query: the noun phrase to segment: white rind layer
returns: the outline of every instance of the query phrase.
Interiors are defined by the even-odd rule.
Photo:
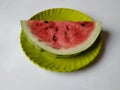
[[[37,37],[33,35],[30,31],[31,31],[26,22],[28,21],[22,20],[21,22],[22,28],[24,32],[26,35],[27,39],[29,39],[32,43],[40,48],[41,48],[51,53],[59,55],[69,55],[79,53],[87,49],[88,48],[95,42],[101,31],[101,29],[102,23],[100,22],[95,22],[95,26],[94,31],[93,29],[87,40],[79,45],[75,47],[67,49],[57,49],[53,48],[45,43],[44,42],[40,42]]]

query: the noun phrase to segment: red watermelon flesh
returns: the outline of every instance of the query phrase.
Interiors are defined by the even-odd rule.
[[[95,23],[93,22],[79,21],[81,22],[67,22],[51,21],[35,20],[28,20],[27,23],[30,29],[34,36],[36,36],[39,40],[40,42],[44,42],[48,45],[54,48],[59,49],[65,48],[65,49],[74,47],[81,44],[82,43],[88,38],[95,26]]]

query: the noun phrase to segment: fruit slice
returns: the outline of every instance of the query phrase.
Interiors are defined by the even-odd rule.
[[[86,66],[92,62],[93,60],[97,60],[94,58],[99,54],[102,47],[102,42],[101,35],[99,35],[99,36],[92,46],[86,50],[80,53],[76,56],[75,57],[65,58],[49,56],[47,52],[45,50],[38,48],[37,48],[32,44],[34,43],[30,43],[22,29],[20,35],[20,41],[21,47],[24,52],[25,55],[29,58],[31,62],[38,66],[43,68],[47,70],[58,72],[69,72],[77,70],[82,68]],[[45,20],[62,21],[93,21],[92,18],[82,12],[75,10],[67,8],[52,8],[38,13],[34,15],[29,19],[32,20]]]
[[[39,47],[49,52],[60,55],[66,55],[75,54],[85,50],[91,46],[95,41],[100,33],[101,29],[101,23],[99,22],[89,22],[85,21],[75,22],[69,22],[51,21],[35,20],[31,20],[25,21],[26,20],[22,21],[21,20],[21,24],[24,31],[29,40],[34,44]]]

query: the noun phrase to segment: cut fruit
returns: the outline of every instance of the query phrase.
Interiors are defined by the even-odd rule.
[[[102,42],[101,35],[99,35],[95,42],[86,50],[78,54],[73,57],[67,58],[60,57],[60,58],[57,56],[62,56],[60,55],[54,55],[53,53],[53,56],[47,54],[50,54],[46,51],[40,48],[36,48],[33,44],[25,34],[23,28],[22,28],[20,36],[20,41],[21,47],[24,53],[29,59],[30,61],[39,67],[43,68],[47,70],[58,72],[69,72],[77,70],[83,68],[89,64],[94,60],[97,60],[95,59],[100,52],[101,54]],[[52,8],[38,13],[34,15],[29,19],[32,20],[39,20],[60,21],[74,21],[72,22],[81,21],[93,21],[93,19],[87,15],[80,11],[75,10],[67,8]],[[63,56],[65,56],[65,55],[61,55]],[[72,56],[71,54],[70,56]]]
[[[45,50],[51,53],[59,55],[69,55],[79,53],[85,50],[91,46],[95,41],[99,35],[101,31],[101,22],[97,22],[83,21],[76,22],[60,21],[52,21],[34,20],[22,20],[21,23],[23,30],[26,35],[26,36],[28,39],[30,41],[36,46]]]

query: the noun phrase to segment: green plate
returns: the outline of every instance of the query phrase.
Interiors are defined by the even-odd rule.
[[[54,56],[56,57],[54,57],[50,55],[45,51],[38,48],[37,48],[28,41],[25,36],[22,29],[20,36],[20,40],[21,46],[27,57],[29,57],[30,61],[31,61],[35,64],[45,69],[58,72],[68,72],[77,70],[84,67],[90,63],[90,62],[94,60],[94,59],[98,54],[101,48],[101,40],[100,35],[94,44],[88,49],[85,51],[74,57],[65,58]],[[72,9],[64,8],[52,8],[54,9],[49,9],[38,13],[31,18],[29,19],[36,20],[49,20],[66,21],[92,21],[92,19],[90,17],[83,13]]]

